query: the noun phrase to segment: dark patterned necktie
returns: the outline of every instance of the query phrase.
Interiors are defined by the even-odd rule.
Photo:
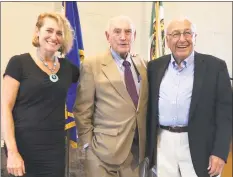
[[[138,96],[135,83],[133,77],[130,67],[131,64],[129,64],[131,63],[125,60],[123,63],[124,68],[125,66],[124,76],[126,87],[129,94],[136,108],[137,108],[138,102],[138,98],[139,100]]]

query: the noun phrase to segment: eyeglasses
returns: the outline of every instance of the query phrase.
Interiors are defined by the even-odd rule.
[[[193,36],[194,32],[188,31],[184,31],[183,33],[179,31],[175,31],[167,35],[172,36],[172,38],[176,39],[181,37],[181,35],[182,33],[185,38],[191,38]]]

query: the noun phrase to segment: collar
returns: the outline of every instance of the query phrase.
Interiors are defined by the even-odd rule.
[[[124,59],[119,56],[111,47],[110,49],[112,56],[114,59],[120,66],[121,68],[123,66],[123,62],[126,60],[126,61],[130,62],[130,63],[132,67],[132,63],[130,54],[128,52],[126,59]]]
[[[186,68],[190,66],[190,65],[194,63],[194,50],[186,59],[181,62],[181,67],[184,68],[185,67]],[[172,54],[171,55],[171,59],[170,63],[173,67],[173,68],[177,69],[178,67],[178,65],[175,60]]]

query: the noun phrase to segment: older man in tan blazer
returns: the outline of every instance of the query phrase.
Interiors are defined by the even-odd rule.
[[[148,100],[146,62],[137,55],[134,56],[130,55],[131,46],[136,36],[136,32],[133,24],[129,18],[124,16],[113,17],[109,22],[108,27],[105,33],[108,41],[110,45],[110,49],[105,53],[94,57],[85,59],[82,65],[81,70],[80,83],[77,92],[77,96],[74,108],[74,115],[76,120],[80,142],[83,146],[85,158],[85,162],[84,166],[87,177],[138,177],[138,165],[144,159],[145,149],[146,125],[147,98]]]

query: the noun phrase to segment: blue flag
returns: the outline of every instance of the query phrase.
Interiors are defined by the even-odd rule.
[[[68,19],[71,25],[74,30],[74,42],[73,47],[69,53],[66,56],[72,63],[79,67],[80,66],[80,62],[84,59],[84,49],[82,39],[81,27],[78,10],[77,5],[77,3],[73,1],[68,1],[70,2],[62,2],[63,8],[64,6],[65,14],[66,18]],[[77,138],[76,125],[74,117],[72,112],[73,106],[75,102],[76,96],[76,90],[78,83],[74,83],[76,84],[72,84],[68,91],[66,102],[66,113],[65,117],[66,123],[65,130],[69,131],[70,137],[70,141],[71,147],[76,148],[77,148]]]

